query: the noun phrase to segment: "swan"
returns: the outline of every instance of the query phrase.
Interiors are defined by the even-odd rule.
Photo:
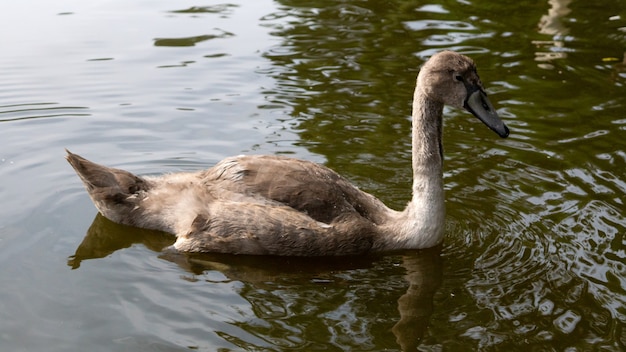
[[[174,173],[157,176],[137,176],[129,172],[96,164],[66,150],[66,158],[79,176],[100,213],[116,223],[163,231],[177,236],[172,249],[184,252],[208,252],[259,255],[307,256],[337,256],[433,247],[441,243],[444,235],[444,200],[443,177],[442,118],[444,105],[466,109],[502,138],[509,136],[509,130],[488,99],[473,61],[468,57],[452,51],[443,51],[432,56],[423,66],[418,74],[412,109],[412,167],[413,171],[412,198],[403,211],[392,210],[375,197],[359,189],[337,173],[326,167],[309,161],[273,155],[245,155],[230,157],[203,171]]]

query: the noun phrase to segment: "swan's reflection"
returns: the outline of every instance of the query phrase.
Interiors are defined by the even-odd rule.
[[[236,293],[250,303],[255,314],[267,310],[267,301],[276,298],[315,305],[329,302],[311,302],[311,296],[331,300],[329,291],[338,292],[332,297],[334,310],[341,309],[339,315],[368,328],[364,329],[365,333],[387,334],[373,327],[380,316],[370,308],[385,304],[391,300],[397,300],[399,319],[391,329],[402,350],[416,349],[424,335],[433,309],[433,297],[440,284],[442,276],[442,265],[440,257],[440,248],[406,252],[392,256],[375,256],[310,258],[243,256],[216,254],[180,254],[161,250],[174,242],[172,235],[115,224],[98,213],[85,237],[73,256],[68,259],[68,265],[74,269],[79,268],[82,261],[108,256],[115,251],[139,243],[154,251],[161,252],[160,257],[175,263],[191,274],[187,279],[211,270],[218,271],[229,279],[243,283],[244,287]],[[327,324],[338,321],[323,316],[329,312],[311,314],[307,319],[318,319],[320,324]],[[335,335],[341,335],[341,327],[329,327],[328,331],[335,331]],[[354,341],[345,346],[353,346],[359,342]],[[402,276],[408,283],[408,288],[402,280]],[[277,296],[277,290],[285,293]],[[344,340],[351,336],[339,336]],[[300,314],[292,311],[287,314]],[[337,304],[336,299],[344,301]],[[392,282],[394,278],[399,284]]]
[[[550,7],[547,14],[542,16],[538,24],[538,29],[539,33],[552,36],[552,40],[533,40],[533,43],[539,48],[549,49],[548,50],[535,52],[535,60],[540,63],[537,65],[542,68],[551,69],[554,67],[549,63],[554,60],[567,58],[567,51],[565,47],[565,41],[563,38],[569,33],[569,29],[564,24],[564,20],[571,11],[568,7],[572,0],[548,0]]]
[[[171,235],[163,232],[141,229],[117,224],[105,218],[99,213],[98,213],[83,240],[76,250],[74,255],[69,257],[68,264],[73,269],[79,268],[83,260],[101,258],[105,257],[120,249],[127,248],[136,243],[139,243],[154,251],[160,251],[164,248],[174,243],[175,238]]]

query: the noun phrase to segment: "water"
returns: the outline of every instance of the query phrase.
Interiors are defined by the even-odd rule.
[[[624,350],[626,343],[626,262],[625,258],[626,128],[626,4],[604,1],[491,2],[482,0],[432,3],[308,1],[202,2],[44,1],[30,0],[4,6],[0,19],[6,28],[0,58],[0,199],[0,341],[2,349],[17,351],[294,350]],[[447,108],[444,134],[447,204],[446,238],[442,249],[341,260],[168,255],[160,250],[173,242],[172,236],[115,225],[98,215],[62,154],[65,147],[96,161],[145,174],[201,169],[229,155],[248,153],[284,154],[325,163],[397,209],[410,198],[410,98],[420,63],[440,49],[454,49],[474,57],[491,100],[513,132],[507,140],[500,139],[467,113]]]

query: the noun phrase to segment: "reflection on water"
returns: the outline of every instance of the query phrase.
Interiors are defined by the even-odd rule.
[[[214,39],[227,38],[235,34],[224,32],[216,35],[211,34],[180,38],[160,38],[154,39],[154,46],[173,47],[181,47],[194,46],[198,43]]]
[[[368,349],[390,343],[386,332],[391,330],[402,350],[415,350],[426,332],[433,309],[433,297],[441,282],[442,266],[439,247],[430,250],[408,251],[396,257],[325,257],[315,258],[240,256],[233,255],[176,253],[165,251],[159,257],[173,262],[189,273],[181,278],[198,285],[210,284],[216,280],[242,283],[237,293],[250,305],[246,308],[252,315],[243,320],[230,323],[249,334],[279,348],[298,348],[317,349],[329,344],[345,349]],[[140,243],[157,252],[174,242],[172,235],[115,224],[98,214],[68,264],[73,269],[80,268],[81,261],[106,257],[118,250]],[[242,348],[261,347],[254,339],[247,341],[244,335],[216,331],[221,337]],[[392,303],[377,307],[378,302],[390,302],[397,301],[396,308]],[[160,324],[168,324],[166,316]]]
[[[423,3],[400,1],[269,1],[173,4],[163,1],[52,2],[12,1],[0,16],[12,29],[0,58],[0,180],[0,287],[0,345],[7,350],[70,350],[80,346],[90,350],[282,350],[286,349],[395,350],[417,348],[424,350],[626,350],[626,215],[625,62],[626,2],[565,0],[498,2],[484,0]],[[429,55],[446,48],[472,55],[492,102],[511,129],[511,137],[498,141],[476,120],[464,112],[446,108],[445,131],[446,242],[441,250],[332,261],[216,256],[176,256],[161,250],[174,240],[170,235],[126,228],[95,219],[87,237],[83,238],[95,211],[77,179],[62,157],[64,147],[96,156],[105,163],[147,174],[202,169],[226,156],[252,152],[283,153],[323,162],[396,208],[403,208],[410,197],[410,106],[417,70]]]
[[[481,349],[550,344],[562,348],[590,343],[619,331],[602,346],[611,350],[620,344],[624,282],[621,232],[625,232],[626,220],[617,209],[623,208],[624,145],[615,146],[615,125],[622,126],[624,98],[584,68],[558,70],[551,76],[524,68],[524,55],[541,62],[539,68],[554,68],[554,59],[565,60],[582,45],[575,41],[584,28],[568,20],[582,13],[573,11],[572,1],[550,1],[537,18],[540,34],[552,38],[527,40],[542,49],[525,52],[515,45],[515,24],[496,23],[484,24],[497,17],[508,18],[512,7],[493,5],[490,20],[476,10],[488,5],[478,4],[469,17],[451,5],[423,6],[417,14],[400,6],[380,8],[372,3],[352,4],[344,11],[331,6],[295,6],[286,1],[284,9],[263,18],[284,43],[265,54],[274,64],[268,73],[276,79],[276,91],[266,91],[272,102],[290,107],[305,146],[328,157],[328,163],[401,207],[406,198],[402,193],[408,177],[407,133],[408,103],[417,65],[406,58],[422,58],[445,47],[474,55],[488,89],[492,80],[501,80],[495,91],[496,104],[513,127],[511,139],[495,144],[458,119],[448,120],[445,135],[449,222],[448,241],[443,253],[449,260],[451,280],[444,280],[443,292],[454,296],[455,308],[440,304],[433,320],[456,332],[461,341],[444,340],[443,346],[454,350],[470,344]],[[595,96],[591,90],[574,95],[581,103],[572,105],[572,88],[563,83],[571,82],[574,87],[589,85],[605,92],[605,96]],[[615,118],[602,119],[589,111],[592,106]],[[441,346],[441,339],[426,339],[425,346]],[[489,71],[490,63],[508,70]],[[342,152],[335,151],[339,139]],[[494,57],[476,54],[492,52]],[[380,142],[390,147],[379,149]],[[398,45],[403,40],[411,45]]]
[[[178,14],[201,14],[205,13],[216,14],[220,14],[222,18],[227,18],[232,12],[236,8],[240,5],[232,4],[215,4],[217,5],[205,6],[193,6],[186,9],[180,10],[173,10],[168,12]]]
[[[130,227],[114,223],[108,220],[98,213],[81,244],[76,249],[75,254],[68,259],[68,264],[72,269],[76,269],[80,267],[81,261],[89,259],[103,258],[122,248],[126,248],[139,243],[154,251],[160,251],[164,248],[174,243],[174,237],[167,233]]]
[[[539,48],[544,48],[550,51],[537,51],[535,60],[539,62],[538,66],[545,69],[550,69],[555,67],[547,63],[541,62],[549,62],[556,59],[562,59],[567,58],[567,51],[565,47],[566,36],[570,30],[563,24],[563,20],[571,11],[568,7],[572,0],[549,0],[550,8],[547,15],[543,15],[539,22],[539,33],[552,36],[553,40],[534,40],[533,43]]]

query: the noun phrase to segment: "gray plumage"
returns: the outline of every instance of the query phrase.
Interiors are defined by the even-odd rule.
[[[316,256],[329,255],[352,255],[400,249],[433,247],[442,241],[445,214],[443,188],[442,113],[444,104],[467,109],[502,137],[508,136],[508,129],[500,119],[488,100],[471,59],[459,54],[447,51],[435,55],[424,65],[418,77],[413,106],[413,197],[404,211],[391,210],[372,195],[360,190],[343,177],[326,167],[308,161],[277,156],[257,155],[231,157],[223,160],[211,168],[197,172],[168,174],[156,177],[134,175],[129,172],[96,164],[68,151],[66,157],[81,179],[98,210],[112,221],[133,226],[170,232],[178,236],[173,248],[181,251],[268,255]]]

